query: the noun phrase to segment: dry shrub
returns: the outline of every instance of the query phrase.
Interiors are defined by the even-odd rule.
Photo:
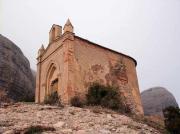
[[[72,106],[77,107],[83,107],[84,104],[83,103],[81,99],[79,98],[81,97],[75,96],[71,99],[71,102],[70,102]]]
[[[148,117],[144,116],[130,115],[129,115],[134,121],[139,122],[145,124],[146,124],[151,127],[157,130],[161,133],[164,134],[168,134],[168,133],[165,128],[164,125],[160,124],[157,122],[153,120],[152,120]]]
[[[45,131],[55,131],[55,128],[47,126],[44,126],[38,125],[36,126],[32,126],[28,128],[25,130],[24,130],[23,134],[34,134],[37,133],[35,134],[41,133]]]
[[[55,92],[53,92],[49,95],[45,97],[44,104],[54,105],[61,106],[62,106],[61,101],[61,99],[56,90]]]

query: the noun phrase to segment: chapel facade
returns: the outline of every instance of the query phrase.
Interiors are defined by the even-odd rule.
[[[49,43],[46,49],[42,46],[39,50],[37,60],[38,61],[37,66],[36,87],[35,102],[40,103],[44,101],[44,98],[56,90],[61,97],[61,101],[66,104],[70,102],[71,98],[75,96],[78,96],[84,100],[89,86],[94,82],[106,85],[119,86],[119,92],[125,99],[125,103],[131,107],[132,112],[139,114],[143,114],[143,112],[140,95],[137,76],[136,69],[136,60],[131,57],[102,46],[82,38],[74,34],[74,28],[69,19],[68,19],[62,30],[62,27],[54,24],[51,29],[49,33]]]

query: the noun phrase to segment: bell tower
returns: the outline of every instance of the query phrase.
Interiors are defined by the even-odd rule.
[[[53,25],[49,33],[49,43],[51,43],[62,35],[62,27],[58,25],[53,24]]]

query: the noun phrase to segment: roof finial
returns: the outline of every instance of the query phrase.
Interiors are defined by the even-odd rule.
[[[44,50],[44,46],[43,43],[40,49]]]
[[[45,49],[43,43],[42,45],[38,52],[38,58],[40,56],[44,53]]]
[[[65,25],[64,26],[63,31],[64,29],[64,34],[65,32],[69,32],[73,33],[73,25],[71,23],[69,17],[68,20],[67,20]]]

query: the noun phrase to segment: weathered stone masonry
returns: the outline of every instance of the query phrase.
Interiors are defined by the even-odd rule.
[[[49,36],[50,38],[48,47],[45,50],[43,46],[39,49],[38,56],[36,88],[36,103],[43,102],[45,97],[53,91],[58,91],[58,93],[61,97],[63,103],[68,103],[73,96],[77,95],[85,99],[85,95],[90,84],[94,82],[98,82],[105,85],[109,85],[118,86],[120,90],[119,91],[124,98],[125,103],[131,107],[132,112],[139,114],[143,114],[142,106],[140,96],[137,76],[136,71],[136,61],[132,58],[128,56],[123,54],[104,47],[94,43],[82,38],[75,35],[73,31],[73,27],[69,20],[68,20],[64,27],[64,32],[62,35],[62,27],[57,25],[53,25],[50,31]]]

